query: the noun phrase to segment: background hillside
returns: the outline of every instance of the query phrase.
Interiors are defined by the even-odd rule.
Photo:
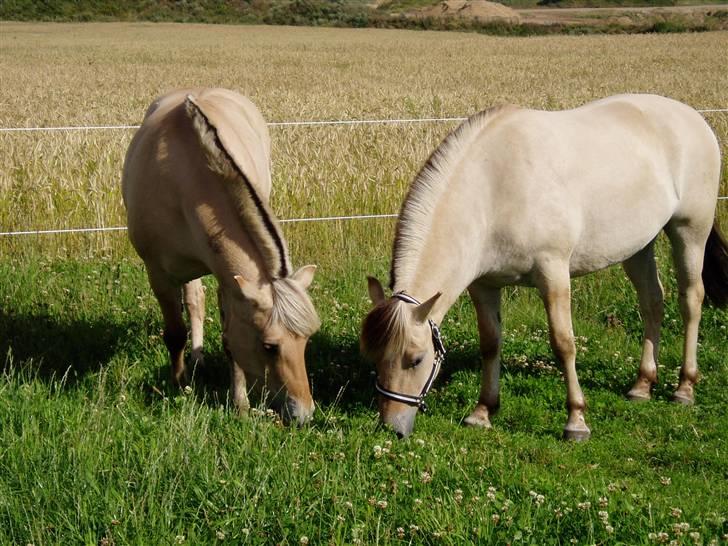
[[[526,14],[522,17],[503,18],[483,16],[483,9],[475,10],[452,8],[460,4],[488,4],[482,0],[327,0],[234,0],[223,2],[212,0],[48,0],[41,2],[30,0],[1,0],[0,5],[0,20],[35,21],[130,21],[219,23],[398,28],[445,30],[470,30],[499,34],[539,34],[557,32],[629,32],[721,29],[728,24],[728,6],[713,0],[502,0],[503,5],[516,9],[549,8],[614,8],[614,13],[600,14],[586,13],[566,18],[556,9],[548,10],[549,15],[536,17]],[[720,6],[713,9],[700,8],[669,11],[668,6],[688,6],[697,4]],[[646,12],[623,12],[618,10],[638,7],[651,10]],[[449,12],[445,3],[452,5]]]

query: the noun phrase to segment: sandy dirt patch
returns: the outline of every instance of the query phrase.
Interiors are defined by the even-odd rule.
[[[444,0],[436,5],[418,10],[415,14],[422,17],[433,17],[437,18],[456,17],[467,19],[477,19],[484,22],[496,22],[520,23],[520,16],[517,11],[501,4],[484,0]]]

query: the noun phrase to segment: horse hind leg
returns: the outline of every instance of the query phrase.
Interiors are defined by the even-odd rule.
[[[567,403],[568,419],[563,433],[564,439],[579,441],[587,440],[591,434],[590,430],[586,424],[584,416],[586,404],[578,379],[576,371],[576,348],[573,331],[571,315],[571,302],[570,279],[568,263],[564,262],[542,265],[533,280],[540,291],[545,306],[548,319],[551,346],[558,361],[561,365],[567,387]]]
[[[657,382],[657,366],[660,338],[660,329],[664,311],[664,301],[663,290],[658,274],[654,256],[654,240],[650,245],[624,262],[623,267],[627,276],[635,287],[644,324],[643,344],[638,377],[633,386],[627,394],[628,399],[636,401],[651,399],[651,386]]]
[[[482,365],[481,389],[477,405],[468,417],[464,421],[465,425],[487,428],[491,427],[490,420],[500,407],[499,388],[501,336],[500,309],[500,289],[482,289],[475,283],[468,288],[476,310],[480,340],[480,346]]]
[[[191,360],[193,367],[199,365],[203,364],[203,337],[205,313],[205,294],[201,279],[196,279],[185,284],[183,289],[184,293],[184,301],[190,324],[191,350]]]
[[[683,362],[680,371],[678,387],[673,396],[673,401],[684,404],[694,404],[694,386],[698,380],[697,352],[698,332],[701,315],[701,308],[705,293],[702,278],[705,245],[711,226],[709,225],[700,227],[684,222],[672,222],[666,226],[665,230],[672,244],[672,251],[676,272],[679,297],[679,306],[684,328]]]
[[[184,352],[187,336],[187,331],[182,314],[182,303],[180,286],[170,281],[165,274],[148,268],[148,275],[151,287],[159,303],[163,317],[164,323],[163,338],[169,353],[171,364],[171,377],[173,384],[183,387],[188,384],[184,359]]]

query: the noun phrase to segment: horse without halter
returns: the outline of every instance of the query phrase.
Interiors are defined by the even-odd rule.
[[[201,361],[205,297],[199,277],[212,272],[219,282],[218,295],[225,348],[231,357],[231,399],[241,411],[249,408],[247,384],[269,389],[285,420],[307,421],[314,409],[303,357],[307,340],[319,327],[319,319],[306,291],[313,278],[315,266],[306,266],[293,273],[287,248],[276,219],[267,206],[271,187],[270,166],[270,140],[266,123],[254,105],[246,98],[225,89],[176,90],[156,100],[149,109],[126,154],[122,182],[130,240],[144,261],[152,289],[159,302],[165,322],[164,339],[170,354],[173,380],[177,385],[187,382],[184,358],[187,331],[182,316],[180,289],[184,284],[184,299],[190,316],[193,360]]]
[[[645,323],[643,347],[638,379],[627,395],[632,399],[649,399],[651,386],[656,382],[663,295],[654,259],[654,240],[663,229],[672,243],[685,334],[683,360],[675,401],[692,404],[697,380],[697,335],[704,292],[717,306],[728,304],[728,247],[713,220],[720,177],[720,153],[715,136],[700,114],[684,104],[655,95],[622,95],[603,99],[573,110],[546,112],[507,106],[487,110],[468,119],[439,145],[416,177],[401,208],[394,243],[390,286],[396,295],[387,299],[379,281],[369,278],[369,291],[374,307],[362,323],[361,351],[376,363],[380,418],[402,436],[410,434],[418,407],[438,368],[432,325],[438,324],[464,289],[468,290],[475,306],[481,343],[482,379],[480,398],[465,424],[487,427],[499,404],[501,328],[500,321],[500,288],[509,285],[537,286],[545,304],[552,348],[566,376],[568,418],[563,434],[568,439],[585,440],[591,433],[584,420],[585,401],[576,374],[576,352],[571,320],[570,279],[620,262],[636,289]]]

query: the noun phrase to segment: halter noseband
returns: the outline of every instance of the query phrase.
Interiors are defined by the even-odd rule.
[[[435,356],[432,369],[426,382],[419,395],[415,396],[391,391],[382,386],[377,378],[375,385],[376,391],[386,398],[395,401],[409,405],[415,406],[423,412],[427,412],[427,406],[424,399],[431,388],[435,378],[444,360],[446,352],[439,329],[433,320],[427,319],[432,333],[432,339]],[[393,294],[393,297],[410,304],[419,305],[419,301],[402,291]]]

